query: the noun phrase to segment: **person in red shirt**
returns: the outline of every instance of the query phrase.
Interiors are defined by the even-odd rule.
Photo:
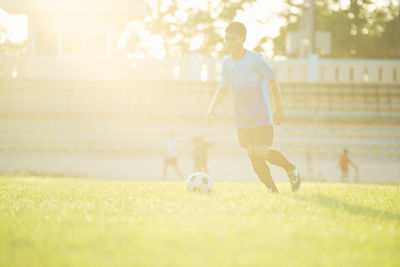
[[[351,165],[354,169],[356,173],[356,180],[358,183],[358,166],[352,162],[348,155],[349,154],[348,149],[344,149],[343,152],[340,157],[339,162],[338,164],[341,170],[342,174],[342,182],[347,182],[350,180],[349,173],[349,165]]]

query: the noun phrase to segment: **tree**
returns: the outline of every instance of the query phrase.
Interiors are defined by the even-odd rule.
[[[17,43],[11,42],[8,36],[7,28],[4,25],[0,24],[0,54],[5,54],[18,55],[26,50],[26,41],[25,41],[21,43]]]
[[[243,10],[244,3],[252,3],[257,0],[222,0],[216,1],[206,0],[202,1],[201,7],[185,7],[185,1],[173,0],[168,2],[160,0],[147,1],[148,9],[148,13],[143,22],[136,22],[141,24],[143,30],[147,31],[162,38],[162,46],[167,56],[178,56],[195,52],[209,56],[219,56],[225,53],[223,42],[223,31],[229,22],[233,20],[239,10]],[[128,52],[139,51],[148,56],[148,49],[139,43],[144,39],[134,30],[130,30],[130,38],[127,43],[126,49]],[[197,43],[193,42],[197,40]]]
[[[332,53],[328,57],[339,58],[400,58],[400,52],[398,48],[400,45],[400,30],[399,7],[392,2],[382,7],[378,7],[372,0],[351,0],[347,6],[341,0],[316,0],[315,7],[315,30],[332,32]],[[281,28],[279,36],[274,39],[274,49],[275,55],[285,55],[285,44],[287,31],[298,30],[299,18],[298,16],[295,20],[287,20],[287,25]],[[290,0],[285,3],[290,7],[294,6],[298,8],[300,5],[294,5]],[[281,14],[286,18],[291,16],[287,14]]]
[[[125,49],[128,53],[137,52],[145,56],[151,54],[151,47],[155,41],[148,36],[155,36],[167,56],[178,56],[190,54],[194,52],[209,56],[221,56],[227,53],[224,48],[223,40],[224,30],[228,23],[235,19],[239,10],[243,10],[245,4],[254,4],[257,0],[200,0],[195,2],[199,5],[192,7],[188,6],[187,1],[181,0],[151,0],[146,2],[148,9],[148,13],[143,21],[136,21],[135,27],[129,27],[130,35]],[[332,40],[332,51],[329,57],[338,58],[400,58],[400,29],[399,6],[395,0],[387,0],[386,5],[378,6],[371,0],[315,0],[315,30],[331,32]],[[282,12],[276,15],[285,19],[286,25],[281,27],[279,35],[275,38],[264,36],[255,48],[256,51],[263,52],[263,45],[272,41],[274,46],[274,55],[281,55],[286,56],[286,36],[288,32],[298,30],[299,21],[305,8],[304,0],[283,0],[284,8]],[[260,23],[268,23],[267,19]]]

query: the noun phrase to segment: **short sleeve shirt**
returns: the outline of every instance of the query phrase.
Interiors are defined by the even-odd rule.
[[[275,73],[268,63],[266,63],[261,54],[252,51],[246,50],[245,54],[239,59],[235,61],[231,55],[223,60],[223,71],[220,86],[222,88],[232,88],[234,97],[234,102],[235,122],[236,128],[253,128],[253,127],[269,125],[273,124],[268,91],[267,81],[268,81],[276,77]]]

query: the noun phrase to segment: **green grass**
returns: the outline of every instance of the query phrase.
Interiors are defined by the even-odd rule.
[[[268,194],[261,183],[216,183],[212,194],[187,193],[183,182],[161,182],[123,181],[65,178],[0,176],[0,266],[205,266],[400,266],[400,185],[329,184],[305,183],[298,193],[291,193],[287,183],[278,184],[282,194]]]

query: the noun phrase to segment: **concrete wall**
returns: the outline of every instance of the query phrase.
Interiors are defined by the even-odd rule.
[[[11,79],[16,72],[18,79],[38,80],[85,81],[136,81],[140,80],[155,81],[166,80],[219,81],[222,70],[221,59],[207,59],[196,55],[186,58],[142,59],[128,59],[116,53],[103,55],[24,55],[19,57],[0,55],[0,63],[1,67],[0,78]],[[317,69],[315,82],[350,83],[380,83],[378,82],[400,84],[400,60],[363,60],[319,59],[316,63]],[[283,82],[305,82],[310,80],[309,60],[305,59],[289,59],[287,60],[267,60],[278,74],[278,79]]]

